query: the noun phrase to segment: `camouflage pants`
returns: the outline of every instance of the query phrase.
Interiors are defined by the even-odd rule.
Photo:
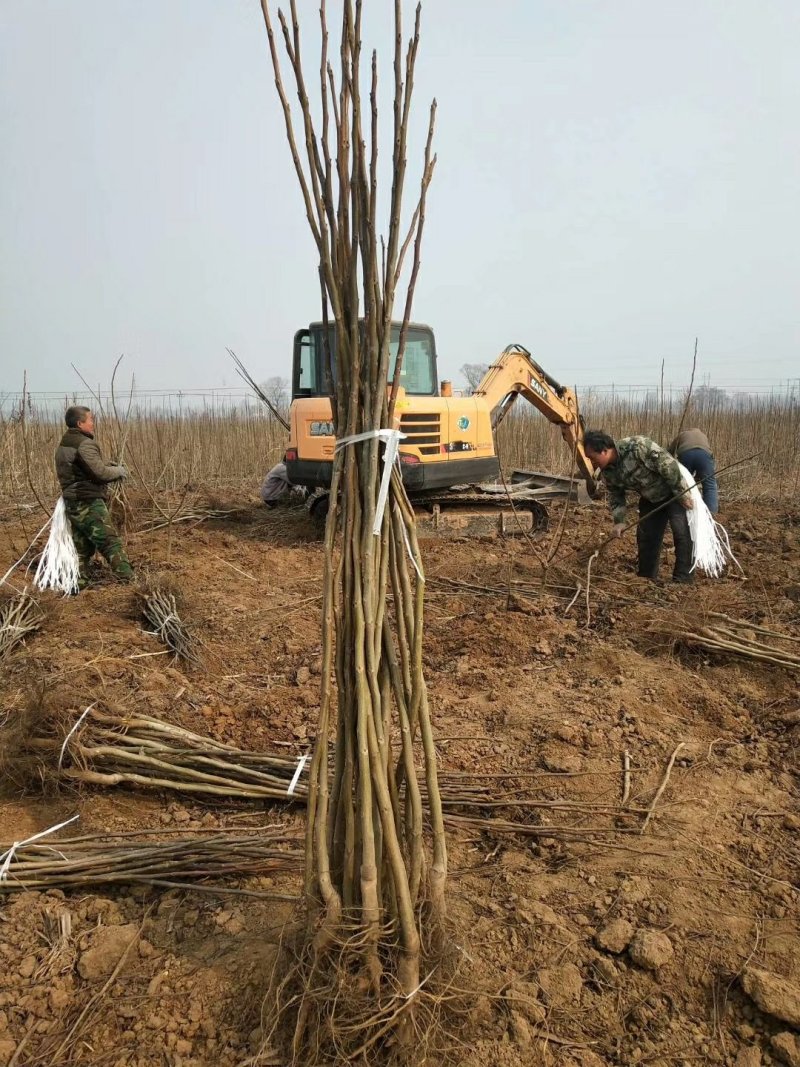
[[[133,569],[124,550],[121,539],[111,522],[109,512],[105,502],[101,498],[89,501],[65,501],[66,512],[71,524],[72,537],[80,560],[81,576],[81,588],[87,584],[87,568],[95,552],[99,552],[108,562],[114,575],[120,579],[126,580],[133,577]]]

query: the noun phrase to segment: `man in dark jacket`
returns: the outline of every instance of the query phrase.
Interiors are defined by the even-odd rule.
[[[600,470],[608,491],[615,532],[618,536],[624,531],[626,519],[626,491],[639,493],[639,524],[637,528],[638,576],[657,580],[664,534],[668,522],[672,530],[675,550],[674,582],[692,583],[692,543],[686,511],[693,506],[677,463],[669,453],[649,438],[642,436],[623,438],[617,441],[602,431],[587,431],[584,436],[584,448],[587,458]]]
[[[55,466],[81,567],[80,588],[86,588],[88,565],[96,551],[100,552],[108,562],[114,575],[121,580],[131,580],[133,570],[124,550],[121,539],[111,522],[106,502],[110,485],[126,477],[127,473],[123,466],[106,464],[93,435],[94,421],[92,411],[86,406],[72,406],[64,413],[67,430],[55,452]]]
[[[704,501],[712,515],[719,511],[719,500],[714,457],[708,437],[700,429],[694,428],[681,431],[670,444],[668,450],[690,472],[701,489]]]

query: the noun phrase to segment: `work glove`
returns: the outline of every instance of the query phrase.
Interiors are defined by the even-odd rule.
[[[116,479],[119,480],[127,479],[129,476],[127,469],[123,465],[119,464],[115,465]]]

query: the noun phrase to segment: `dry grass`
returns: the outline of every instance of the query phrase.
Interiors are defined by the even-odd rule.
[[[123,459],[131,472],[131,487],[148,490],[159,501],[185,498],[183,503],[224,490],[245,488],[254,496],[265,473],[282,455],[289,437],[277,419],[261,410],[218,402],[201,410],[133,408],[125,426],[126,456],[111,456],[112,443],[120,432],[111,419],[98,419],[98,438],[109,459]],[[757,452],[758,458],[725,476],[726,500],[766,495],[782,498],[796,494],[800,485],[800,460],[792,444],[800,437],[800,398],[795,394],[738,397],[734,403],[723,396],[704,397],[690,404],[684,426],[701,426],[711,439],[720,467]],[[15,506],[36,507],[36,496],[49,503],[58,495],[52,456],[63,431],[59,412],[37,409],[29,404],[24,420],[19,411],[0,413],[0,498]],[[683,398],[673,397],[662,404],[655,392],[632,398],[588,393],[580,397],[586,424],[618,436],[643,433],[667,444],[677,429],[683,408]],[[499,429],[498,446],[505,471],[519,467],[567,472],[571,460],[559,434],[543,417],[520,403]]]
[[[740,397],[733,403],[720,396],[690,403],[683,427],[701,427],[712,442],[718,469],[758,452],[756,459],[724,475],[724,500],[755,498],[762,495],[781,499],[796,496],[800,485],[800,459],[794,446],[800,432],[800,395],[789,393],[766,397],[750,396]],[[616,437],[644,434],[667,446],[678,429],[685,398],[673,397],[662,405],[654,392],[633,400],[588,392],[579,399],[587,428],[602,429]],[[570,456],[558,433],[541,415],[517,405],[516,411],[499,427],[498,444],[503,467],[508,470],[519,467],[569,473]]]
[[[282,458],[288,435],[276,419],[257,411],[222,404],[199,411],[133,409],[128,420],[125,457],[112,455],[113,428],[108,420],[98,419],[97,437],[107,459],[125,461],[134,487],[147,488],[159,499],[161,494],[215,490],[248,484],[256,492],[266,471]],[[24,420],[17,414],[0,413],[0,496],[12,501],[36,502],[27,475],[25,437],[30,459],[30,480],[45,501],[52,501],[59,493],[53,462],[54,452],[65,429],[59,412],[29,410]]]

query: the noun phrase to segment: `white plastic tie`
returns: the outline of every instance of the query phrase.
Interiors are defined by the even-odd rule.
[[[396,429],[381,429],[366,432],[341,438],[336,443],[335,450],[339,451],[342,447],[372,439],[378,439],[384,441],[384,463],[373,525],[373,534],[377,536],[381,533],[382,525],[388,494],[392,467],[397,459],[400,440],[407,436]]]
[[[341,438],[336,443],[335,452],[344,446],[376,438],[385,441],[384,464],[372,532],[376,536],[380,536],[388,496],[392,467],[397,462],[399,467],[399,442],[407,436],[398,430],[383,428]],[[420,580],[424,583],[424,576],[414,556],[405,524],[401,523],[408,557],[415,569]]]
[[[692,571],[696,568],[713,578],[721,576],[728,562],[734,563],[742,571],[741,567],[732,552],[727,532],[723,526],[714,519],[703,498],[700,486],[694,479],[690,472],[682,464],[677,463],[693,507],[686,512],[692,541]]]
[[[287,790],[287,795],[289,796],[293,795],[306,764],[310,757],[310,753],[306,753],[298,758],[298,764],[291,781]]]
[[[75,592],[79,589],[80,563],[72,535],[70,522],[66,512],[64,498],[60,496],[50,521],[50,533],[34,576],[34,585],[40,590],[52,589],[67,595]]]
[[[15,841],[9,849],[0,856],[0,882],[7,881],[10,867],[17,850],[36,841],[60,830],[80,818],[80,814],[77,814],[64,821],[21,841]]]
[[[63,760],[69,741],[78,729],[86,717],[95,706],[97,702],[92,702],[83,712],[68,733],[65,738],[61,748],[57,766],[60,771]]]

